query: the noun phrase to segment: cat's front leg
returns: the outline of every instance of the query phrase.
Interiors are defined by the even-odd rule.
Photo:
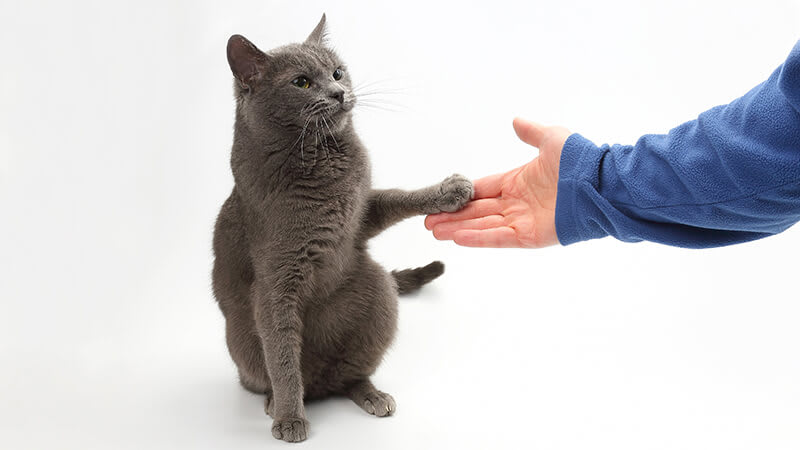
[[[272,434],[275,438],[290,442],[301,442],[307,438],[309,426],[305,413],[303,398],[304,394],[301,367],[303,320],[302,302],[298,290],[299,279],[288,275],[283,277],[276,277],[276,281],[270,282],[262,278],[255,281],[253,285],[255,302],[254,309],[258,331],[261,338],[267,369],[272,385],[272,413],[273,417]]]
[[[418,215],[459,211],[474,195],[473,183],[463,175],[455,174],[437,184],[421,189],[410,191],[397,189],[379,190],[371,191],[368,204],[364,229],[362,234],[367,238],[374,236],[390,226],[404,219]]]

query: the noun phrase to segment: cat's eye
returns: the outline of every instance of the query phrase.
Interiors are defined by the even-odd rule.
[[[296,78],[291,82],[291,83],[296,86],[303,89],[307,89],[309,88],[311,83],[310,82],[306,77],[301,76]]]
[[[344,72],[342,69],[338,68],[333,72],[333,78],[338,81],[339,80],[343,77],[344,73]]]

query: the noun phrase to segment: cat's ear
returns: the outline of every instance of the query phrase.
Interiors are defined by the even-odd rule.
[[[326,15],[323,13],[321,20],[305,41],[306,44],[318,45],[322,44],[326,36],[327,31],[326,28]]]
[[[234,35],[229,38],[227,45],[227,58],[231,69],[235,78],[237,79],[244,89],[250,89],[253,83],[262,75],[267,58],[266,54],[261,51],[257,47],[244,37],[240,35]]]

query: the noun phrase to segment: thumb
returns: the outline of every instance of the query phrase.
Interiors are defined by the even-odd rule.
[[[545,127],[540,124],[519,118],[514,118],[513,125],[514,129],[519,139],[528,144],[538,148],[542,142],[546,127]]]

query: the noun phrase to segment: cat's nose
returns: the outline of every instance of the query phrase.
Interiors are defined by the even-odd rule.
[[[344,103],[344,90],[342,89],[338,89],[336,90],[335,90],[330,93],[330,97],[337,100],[340,103]]]

